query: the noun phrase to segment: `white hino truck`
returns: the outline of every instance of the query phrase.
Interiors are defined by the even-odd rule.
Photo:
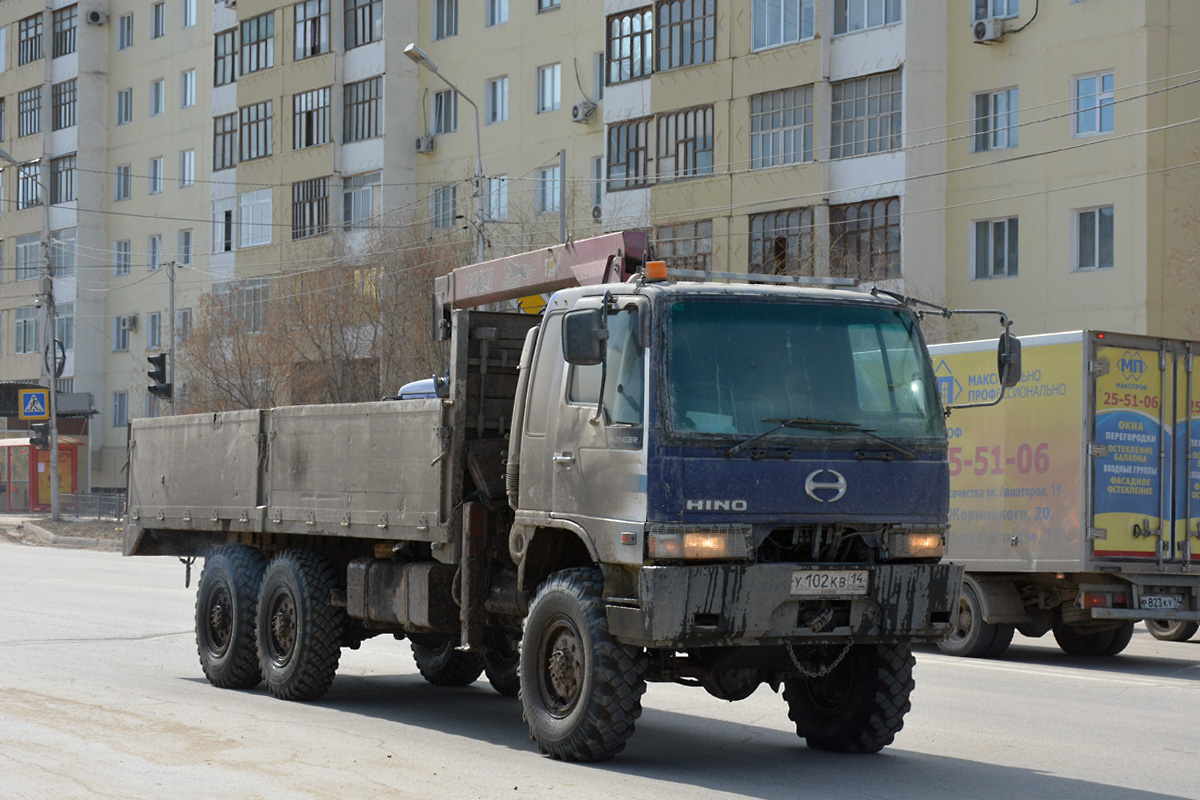
[[[909,709],[914,642],[935,642],[950,632],[960,593],[961,568],[943,561],[949,497],[946,429],[936,384],[916,314],[903,299],[851,289],[667,280],[661,261],[647,267],[645,234],[617,233],[458,269],[434,285],[434,336],[444,346],[446,378],[431,392],[409,392],[392,401],[246,410],[136,420],[130,423],[126,555],[204,557],[194,620],[202,672],[215,687],[266,689],[285,700],[314,700],[330,689],[342,651],[378,635],[410,640],[419,671],[432,684],[463,687],[485,674],[498,692],[519,697],[533,739],[544,753],[566,760],[602,761],[620,751],[633,732],[647,681],[683,682],[730,701],[745,698],[765,683],[781,694],[797,732],[812,748],[871,753],[891,743]],[[485,310],[512,298],[554,292],[539,316]],[[1003,381],[1016,379],[1020,366],[1007,359]]]

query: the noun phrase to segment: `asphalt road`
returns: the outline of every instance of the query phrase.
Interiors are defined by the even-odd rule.
[[[419,678],[405,642],[377,639],[344,654],[334,687],[320,703],[300,704],[273,700],[263,691],[222,691],[210,686],[199,672],[192,629],[194,589],[183,588],[183,566],[168,558],[124,559],[115,554],[0,543],[0,798],[545,798],[647,800],[725,797],[957,800],[961,798],[1131,800],[1171,797],[1200,798],[1200,643],[1159,643],[1140,628],[1125,655],[1103,660],[1066,657],[1048,640],[1019,639],[1003,661],[955,660],[932,650],[919,651],[912,711],[894,746],[875,756],[841,756],[806,749],[791,729],[783,701],[764,686],[740,704],[719,701],[696,689],[652,683],[644,700],[645,711],[625,752],[604,765],[567,765],[542,757],[528,739],[517,702],[496,695],[484,681],[465,689],[438,689]]]

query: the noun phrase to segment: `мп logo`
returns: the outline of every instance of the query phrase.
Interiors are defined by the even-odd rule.
[[[943,405],[949,405],[956,401],[962,389],[961,383],[956,380],[946,362],[942,360],[938,364],[935,370],[935,375],[938,391]]]
[[[1118,366],[1125,379],[1129,381],[1139,381],[1147,369],[1147,364],[1136,351],[1126,351],[1118,361]]]

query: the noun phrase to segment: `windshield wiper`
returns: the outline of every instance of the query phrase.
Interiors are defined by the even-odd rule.
[[[859,423],[833,420],[824,420],[805,417],[797,417],[788,419],[774,418],[766,418],[761,421],[776,423],[775,427],[754,436],[726,450],[725,457],[732,457],[754,443],[784,428],[796,428],[834,432],[847,432],[861,434],[880,442],[893,449],[910,459],[916,459],[917,453],[911,450],[874,433],[874,429],[864,429]]]

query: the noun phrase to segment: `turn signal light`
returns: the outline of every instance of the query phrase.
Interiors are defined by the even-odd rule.
[[[750,556],[749,537],[750,528],[742,526],[691,526],[687,527],[655,526],[647,537],[649,558],[657,560],[745,560]]]
[[[941,558],[945,551],[945,541],[943,532],[939,530],[902,530],[893,532],[888,535],[887,548],[889,556],[894,559],[915,558]]]

